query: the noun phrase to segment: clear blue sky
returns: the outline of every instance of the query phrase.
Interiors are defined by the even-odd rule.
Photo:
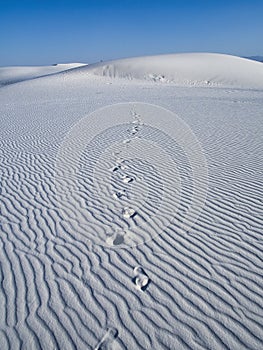
[[[15,0],[0,0],[0,65],[39,65],[63,62],[92,62],[123,57],[179,52],[217,52],[233,54],[244,56],[251,55],[263,55],[263,0],[215,0],[85,0]]]

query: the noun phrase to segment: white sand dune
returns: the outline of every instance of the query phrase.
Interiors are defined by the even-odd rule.
[[[253,349],[263,349],[263,237],[263,165],[262,119],[263,97],[261,63],[226,56],[196,54],[122,60],[111,63],[79,68],[6,86],[0,89],[0,180],[0,349],[98,349],[170,349],[174,350],[189,349]],[[136,105],[139,111],[109,108],[102,119],[97,108],[130,101],[159,105],[177,114],[189,127],[199,143],[188,143],[193,155],[192,163],[199,172],[200,187],[196,190],[197,203],[204,202],[204,208],[193,226],[182,224],[193,198],[194,173],[187,153],[188,149],[178,146],[188,139],[184,129],[163,111],[155,112],[154,106],[147,115],[148,107]],[[187,85],[161,84],[145,80],[144,74],[163,74],[167,79]],[[202,148],[208,169],[208,182],[204,174],[197,147]],[[132,246],[137,236],[148,238],[143,244]],[[166,227],[166,216],[174,212],[174,220]],[[209,89],[197,85],[206,79],[211,82]],[[208,185],[207,197],[201,190],[202,183]],[[176,74],[171,67],[175,61],[178,70]],[[20,72],[12,81],[21,80]],[[124,124],[119,123],[123,115],[126,119]],[[162,215],[149,220],[159,211]],[[195,84],[195,88],[188,88],[189,82]],[[121,79],[130,75],[133,80]],[[216,59],[216,67],[211,63]]]
[[[204,86],[208,85],[225,86],[234,86],[258,88],[263,88],[263,65],[259,62],[234,56],[220,54],[200,53],[187,53],[183,54],[176,54],[142,57],[123,59],[106,62],[100,62],[80,69],[92,74],[114,78],[139,79],[166,82],[172,82],[182,85],[193,85]]]
[[[48,75],[53,74],[67,70],[85,65],[80,63],[71,63],[69,64],[55,64],[51,66],[20,66],[0,67],[0,87],[18,82],[36,78]]]

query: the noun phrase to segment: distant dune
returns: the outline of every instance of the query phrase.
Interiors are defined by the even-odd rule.
[[[131,80],[149,81],[163,83],[170,83],[183,86],[235,87],[249,89],[253,88],[258,89],[263,88],[263,67],[262,63],[251,58],[243,58],[229,55],[208,53],[184,53],[182,54],[176,54],[136,57],[95,63],[89,65],[81,63],[60,64],[49,66],[27,67],[0,67],[0,87],[18,82],[56,74],[65,73],[72,78],[82,80],[92,76]]]
[[[245,57],[245,58],[256,61],[261,62],[263,62],[263,56],[248,56],[250,57]]]
[[[22,81],[37,78],[43,76],[57,73],[63,71],[81,66],[81,63],[71,63],[69,64],[56,64],[49,66],[20,66],[0,67],[0,87],[2,86],[11,84]]]
[[[76,69],[92,74],[114,78],[123,78],[130,79],[149,80],[161,82],[172,82],[181,85],[212,86],[229,86],[257,88],[263,87],[263,67],[261,63],[247,59],[229,55],[206,53],[187,53],[183,54],[175,54],[130,58],[98,63]]]

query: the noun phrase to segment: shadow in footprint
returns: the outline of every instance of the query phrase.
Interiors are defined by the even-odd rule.
[[[113,245],[119,245],[123,243],[124,243],[124,237],[121,235],[117,235],[113,242]]]
[[[135,217],[137,213],[136,212],[133,208],[130,208],[126,207],[125,209],[124,207],[122,214],[124,218],[128,219],[133,218]]]
[[[108,238],[107,237],[106,243],[111,246],[115,246],[120,245],[124,243],[124,236],[121,234],[117,234],[113,236],[112,236]]]

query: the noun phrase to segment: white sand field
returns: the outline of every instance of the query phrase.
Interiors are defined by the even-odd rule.
[[[63,71],[82,66],[84,64],[75,63],[70,64],[55,64],[51,66],[25,66],[17,67],[13,66],[7,67],[0,67],[0,87],[2,86],[11,84],[23,81],[53,74]]]
[[[0,146],[0,250],[0,349],[84,349],[126,349],[130,350],[189,349],[250,349],[259,350],[263,348],[263,187],[263,63],[236,57],[214,54],[178,54],[125,59],[88,65],[75,64],[46,67],[0,67],[0,109],[1,113]]]

